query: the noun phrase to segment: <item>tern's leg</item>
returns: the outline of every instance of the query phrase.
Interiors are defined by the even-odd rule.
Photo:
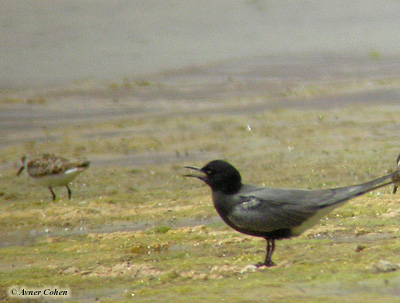
[[[50,186],[49,189],[52,195],[53,201],[57,200],[56,199],[56,196],[52,188]]]
[[[395,185],[394,184],[393,193],[394,194],[396,194],[397,190],[398,187]]]
[[[72,194],[71,190],[67,184],[66,187],[68,191],[68,196],[69,200],[71,200],[71,196]]]
[[[264,263],[259,262],[261,263],[256,264],[257,267],[265,266],[267,267],[271,267],[275,265],[275,263],[271,260],[273,252],[274,252],[275,248],[275,241],[276,240],[272,239],[265,238],[265,239],[267,242],[266,253],[266,257]]]

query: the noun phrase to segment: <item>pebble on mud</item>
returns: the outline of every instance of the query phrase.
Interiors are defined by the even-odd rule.
[[[248,265],[244,267],[240,272],[241,273],[256,272],[258,269],[259,268],[255,265]]]
[[[372,266],[375,272],[380,273],[384,273],[394,271],[396,271],[400,269],[400,265],[395,263],[392,263],[386,260],[381,260]]]

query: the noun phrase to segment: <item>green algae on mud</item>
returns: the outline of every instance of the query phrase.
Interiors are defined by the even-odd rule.
[[[71,287],[71,301],[127,301],[147,302],[162,301],[187,302],[189,297],[194,302],[226,301],[233,302],[374,302],[379,299],[389,303],[398,301],[400,285],[399,271],[377,272],[374,266],[381,260],[400,264],[399,219],[399,198],[388,187],[355,199],[335,211],[301,237],[277,242],[276,267],[241,273],[244,267],[262,260],[265,249],[263,240],[242,235],[230,229],[218,218],[212,205],[209,190],[202,183],[182,178],[184,165],[203,165],[210,155],[228,160],[241,170],[245,182],[276,187],[326,188],[359,183],[384,174],[393,167],[399,148],[399,108],[395,106],[350,107],[321,110],[297,110],[284,108],[271,111],[247,112],[235,111],[232,100],[221,101],[230,110],[209,114],[198,112],[160,116],[144,116],[133,119],[122,118],[114,120],[63,126],[47,126],[48,137],[38,130],[32,133],[47,140],[24,140],[16,134],[9,134],[1,148],[0,221],[1,239],[0,286],[5,290],[11,285],[27,285],[31,286],[58,285]],[[59,199],[53,203],[48,196],[47,189],[30,185],[26,180],[15,176],[21,155],[32,150],[93,158],[93,166],[72,183],[73,198],[70,202],[60,188]],[[45,103],[31,106],[51,106],[52,100],[47,97]],[[240,105],[252,106],[251,101],[236,101]]]

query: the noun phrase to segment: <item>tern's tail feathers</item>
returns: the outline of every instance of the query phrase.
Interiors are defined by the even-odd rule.
[[[332,198],[327,201],[324,201],[324,205],[320,205],[323,207],[333,205],[350,199],[378,189],[389,185],[395,182],[400,178],[400,169],[394,172],[387,175],[370,181],[362,184],[347,187],[332,189],[333,193]]]

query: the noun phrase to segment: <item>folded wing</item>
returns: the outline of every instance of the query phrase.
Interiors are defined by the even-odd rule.
[[[352,198],[387,185],[393,182],[391,181],[383,183],[393,177],[397,172],[385,176],[359,185],[333,189],[317,190],[283,189],[267,188],[259,188],[252,186],[245,186],[239,194],[239,202],[233,206],[232,211],[227,215],[229,221],[238,228],[260,232],[270,232],[281,229],[295,228],[304,225],[308,228],[325,215],[348,200]],[[307,228],[299,228],[298,233],[302,232]]]

